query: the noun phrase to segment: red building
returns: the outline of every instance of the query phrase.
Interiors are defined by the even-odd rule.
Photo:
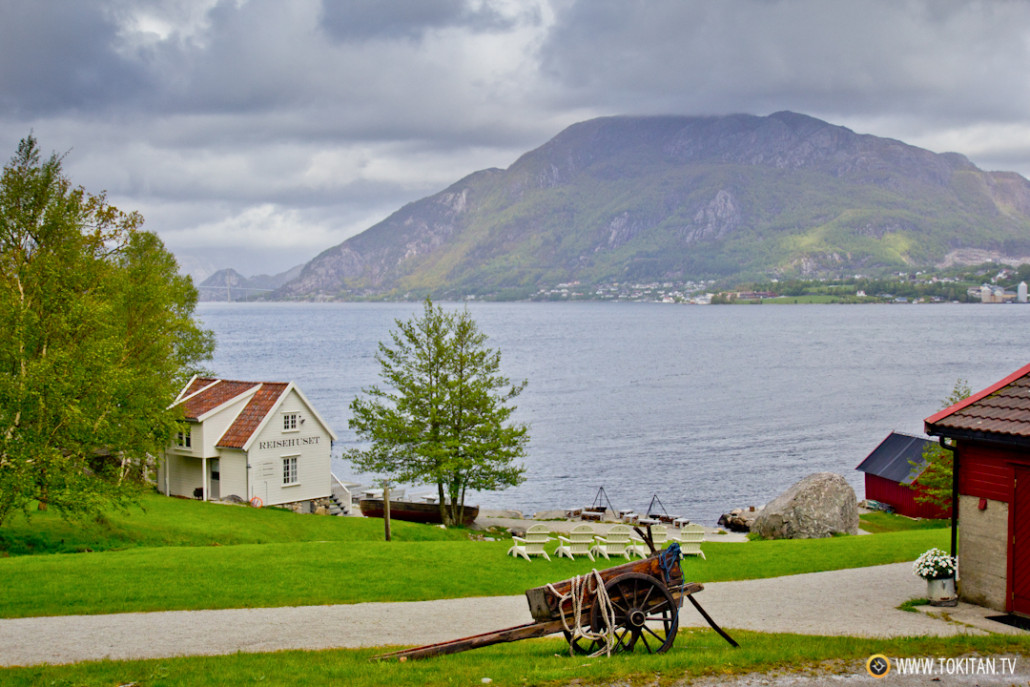
[[[1008,612],[1030,615],[1030,364],[991,386],[925,419],[925,433],[939,437],[954,450],[953,503],[957,504],[953,518],[952,547],[956,546],[956,534],[961,532],[961,545],[957,552],[959,560],[959,595],[964,600]]]
[[[927,445],[937,443],[925,438],[892,431],[865,459],[856,469],[865,473],[865,498],[888,505],[896,513],[914,518],[940,519],[950,517],[950,509],[944,510],[933,504],[917,502],[916,497],[924,490],[910,486],[926,467],[923,451]]]

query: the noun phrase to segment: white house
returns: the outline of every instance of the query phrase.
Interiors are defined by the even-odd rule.
[[[193,377],[173,403],[183,408],[184,428],[166,450],[158,476],[158,487],[165,494],[216,500],[236,496],[255,505],[289,505],[296,510],[311,511],[317,505],[326,505],[332,490],[331,445],[336,436],[293,382],[252,382]]]

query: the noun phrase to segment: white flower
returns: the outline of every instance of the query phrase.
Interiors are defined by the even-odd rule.
[[[957,563],[955,558],[936,548],[932,548],[921,555],[915,562],[913,566],[913,573],[925,580],[938,579],[954,578],[957,570]]]

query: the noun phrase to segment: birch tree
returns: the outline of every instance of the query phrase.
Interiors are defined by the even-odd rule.
[[[198,362],[210,357],[214,339],[191,319],[197,296],[189,278],[178,275],[176,261],[154,234],[143,231],[139,213],[124,213],[107,203],[104,194],[91,195],[66,179],[59,155],[43,159],[34,136],[23,139],[0,179],[0,368],[0,525],[16,509],[54,506],[67,514],[94,514],[107,503],[127,498],[130,486],[145,480],[152,456],[171,438],[178,417],[167,408]]]
[[[514,384],[500,373],[500,351],[486,347],[487,336],[480,331],[468,311],[446,312],[426,299],[423,313],[405,322],[396,320],[397,329],[391,332],[391,344],[380,342],[377,355],[383,387],[376,385],[362,390],[366,398],[356,397],[350,405],[352,416],[348,424],[370,447],[348,451],[347,456],[360,471],[384,473],[401,483],[426,482],[436,484],[441,514],[445,524],[459,524],[468,490],[497,490],[523,482],[525,469],[516,461],[525,455],[529,427],[509,421],[516,407],[510,403],[525,389],[526,381]]]

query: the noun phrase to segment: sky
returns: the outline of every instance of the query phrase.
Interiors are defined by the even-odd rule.
[[[246,276],[280,273],[370,227],[406,204],[437,192],[480,168],[505,167],[576,122],[607,115],[771,113],[790,109],[865,133],[897,139],[938,152],[961,152],[983,169],[1015,171],[1030,177],[1030,0],[533,0],[0,0],[0,159],[10,161],[21,138],[34,134],[44,152],[62,153],[68,178],[125,211],[138,211],[179,260],[182,270],[200,279],[216,269],[232,267]]]

